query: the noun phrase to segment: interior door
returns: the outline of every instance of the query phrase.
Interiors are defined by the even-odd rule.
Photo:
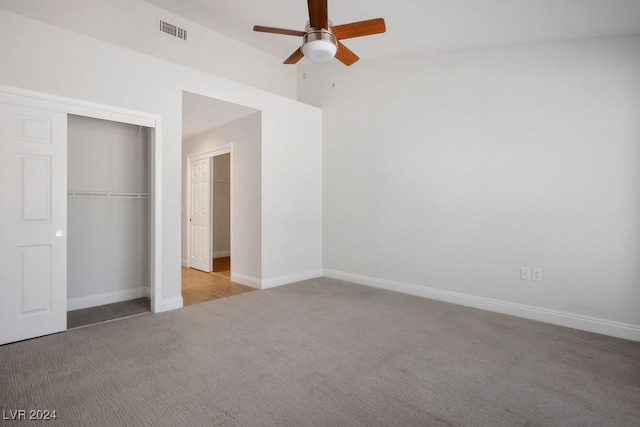
[[[190,199],[189,218],[190,222],[189,226],[190,230],[190,267],[207,272],[212,272],[212,254],[211,225],[212,221],[211,212],[211,157],[199,160],[190,160]]]
[[[0,344],[21,340],[61,331],[66,329],[66,245],[67,129],[67,114],[0,103]]]

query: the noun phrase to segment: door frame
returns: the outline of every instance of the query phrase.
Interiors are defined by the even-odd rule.
[[[151,219],[150,272],[151,279],[150,290],[151,310],[155,312],[162,312],[161,277],[161,267],[162,263],[161,254],[162,231],[161,226],[161,194],[162,187],[160,178],[162,165],[161,159],[162,151],[162,120],[160,115],[132,110],[39,92],[4,85],[0,85],[0,102],[45,110],[53,111],[147,127],[152,129],[153,137],[151,143],[151,171],[152,189],[150,196]]]
[[[233,142],[228,143],[217,146],[214,150],[201,153],[194,154],[187,156],[187,170],[190,170],[190,166],[193,161],[203,160],[209,158],[211,167],[210,170],[210,193],[213,194],[213,180],[214,182],[213,161],[214,157],[226,154],[230,154],[230,223],[230,256],[232,260],[234,256],[234,242],[233,235],[234,207],[233,198],[234,200],[233,177],[234,173],[233,150]],[[213,257],[213,198],[211,195],[210,200],[210,233],[208,233],[209,244],[211,256]],[[186,232],[187,258],[187,268],[191,268],[191,232]],[[191,205],[191,174],[187,173],[187,187],[186,209],[188,210]],[[186,225],[188,231],[189,220],[188,215],[185,219],[187,223]]]

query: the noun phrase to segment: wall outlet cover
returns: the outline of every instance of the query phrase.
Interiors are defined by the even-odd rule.
[[[532,279],[535,281],[542,281],[542,269],[540,268],[533,268],[532,271]]]
[[[521,267],[521,269],[520,276],[521,280],[531,280],[531,268],[529,267]]]

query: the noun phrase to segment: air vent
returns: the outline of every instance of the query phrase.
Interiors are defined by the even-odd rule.
[[[176,26],[165,21],[159,19],[159,29],[160,31],[170,35],[181,39],[187,41],[187,30]]]

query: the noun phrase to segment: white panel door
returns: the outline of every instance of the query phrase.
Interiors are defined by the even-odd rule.
[[[67,124],[66,114],[0,103],[0,344],[31,338],[61,331],[66,329],[66,248]]]
[[[212,220],[211,211],[211,159],[208,158],[200,160],[194,160],[190,161],[190,205],[189,209],[190,221],[189,225],[190,233],[190,267],[207,272],[212,272],[212,248],[211,224]]]

